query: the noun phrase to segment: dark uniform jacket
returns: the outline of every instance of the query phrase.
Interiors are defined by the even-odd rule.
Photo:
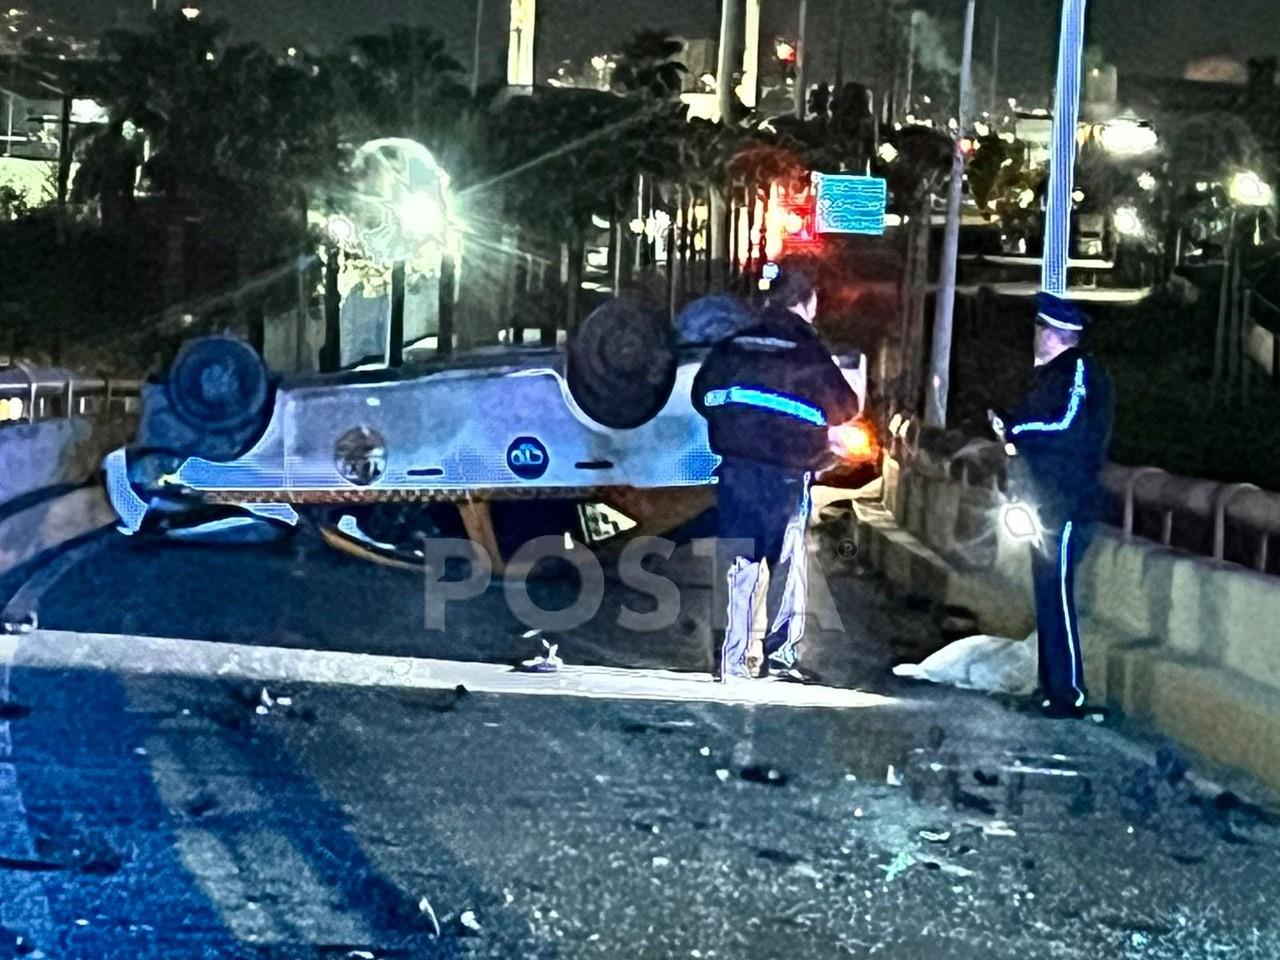
[[[1113,422],[1113,398],[1111,382],[1099,363],[1077,348],[1069,349],[1036,370],[1029,394],[1006,422],[1006,439],[1014,445],[1018,454],[1011,463],[1016,492],[1032,496],[1046,525],[1063,525],[1067,520],[1088,521],[1100,519],[1102,502],[1100,476],[1107,455]]]
[[[708,421],[710,446],[718,455],[803,471],[815,469],[824,459],[828,450],[827,426],[845,422],[859,413],[858,399],[813,326],[791,311],[771,307],[761,314],[759,322],[717,344],[705,360],[694,381],[693,405]]]

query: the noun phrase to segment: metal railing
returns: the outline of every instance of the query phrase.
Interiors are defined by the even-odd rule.
[[[1263,573],[1280,575],[1280,558],[1272,548],[1272,539],[1280,536],[1280,492],[1267,491],[1248,483],[1226,483],[1180,476],[1152,466],[1129,467],[1108,463],[1100,477],[1108,500],[1108,519],[1128,538],[1141,538],[1224,562],[1237,563]],[[980,487],[997,492],[1008,492],[1007,457],[1000,442],[974,439],[949,452],[922,450],[920,426],[913,420],[897,422],[891,429],[889,452],[904,468],[931,477],[958,482],[962,487]]]
[[[67,371],[32,368],[20,361],[0,370],[0,428],[54,419],[91,418],[107,420],[136,413],[138,409],[140,381],[102,377],[87,377]]]

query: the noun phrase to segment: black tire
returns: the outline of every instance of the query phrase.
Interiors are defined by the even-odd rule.
[[[609,301],[590,313],[575,330],[568,343],[567,381],[572,396],[585,413],[598,423],[616,429],[631,429],[649,421],[661,410],[669,398],[675,383],[678,361],[672,329],[665,312],[632,299],[620,298]]]
[[[264,361],[248,343],[228,337],[214,336],[190,341],[181,348],[170,369],[168,380],[168,395],[173,410],[191,428],[210,432],[232,432],[260,422],[270,391],[270,377]]]
[[[270,418],[273,387],[269,372],[260,355],[248,343],[228,337],[216,336],[191,341],[183,345],[170,368],[165,387],[165,395],[173,415],[193,436],[182,452],[218,462],[225,462],[241,456],[260,438]]]

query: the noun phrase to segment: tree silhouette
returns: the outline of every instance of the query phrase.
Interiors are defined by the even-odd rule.
[[[621,46],[613,76],[615,89],[628,93],[641,94],[658,99],[672,99],[680,93],[688,68],[676,59],[684,52],[684,43],[667,30],[641,30],[632,36]]]

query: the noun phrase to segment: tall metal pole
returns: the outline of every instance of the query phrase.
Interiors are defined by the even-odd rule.
[[[958,124],[953,151],[953,157],[941,267],[936,297],[931,357],[931,372],[927,393],[926,423],[932,426],[946,426],[947,415],[960,217],[965,165],[962,143],[970,128],[972,108],[972,53],[976,0],[967,0],[960,77]]]
[[[482,32],[484,13],[484,0],[476,0],[475,29],[473,39],[473,59],[470,92],[473,99],[477,95],[479,84]]]
[[[1236,256],[1236,242],[1238,209],[1233,205],[1230,211],[1227,240],[1225,245],[1217,320],[1215,330],[1213,369],[1211,385],[1211,404],[1216,404],[1222,384],[1228,336],[1228,312],[1233,294],[1232,285]]]
[[[727,125],[732,123],[734,110],[733,74],[742,0],[721,0],[721,24],[718,48],[717,71],[717,90],[720,122]],[[712,190],[710,194],[710,211],[712,222],[710,256],[718,264],[726,264],[728,247],[725,201],[719,190]]]
[[[744,22],[744,49],[742,65],[742,78],[740,86],[740,98],[744,106],[753,109],[757,106],[759,81],[760,29],[761,0],[746,0],[746,6]]]
[[[807,85],[805,75],[805,65],[807,41],[807,0],[800,0],[799,5],[795,68],[794,92],[795,114],[797,119],[804,120],[807,114]]]
[[[742,0],[722,0],[720,35],[718,44],[717,81],[717,89],[720,120],[725,123],[730,122],[733,114],[734,95],[733,86],[734,54],[736,50],[740,8]]]
[[[902,112],[904,116],[912,112],[913,88],[917,38],[916,21],[916,10],[909,10],[908,54],[906,68],[905,93],[905,100]]]
[[[1076,155],[1076,130],[1078,122],[1086,0],[1063,0],[1058,66],[1045,223],[1042,290],[1060,296],[1067,290],[1067,268],[1070,249],[1070,232],[1074,170]]]

